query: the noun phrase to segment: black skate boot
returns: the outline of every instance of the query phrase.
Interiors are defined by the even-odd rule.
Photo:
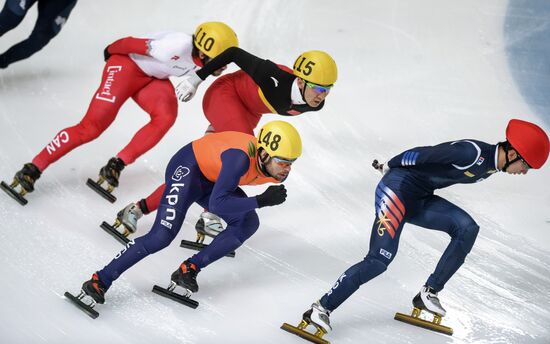
[[[96,304],[104,304],[105,300],[104,295],[107,290],[104,286],[99,279],[98,274],[94,273],[91,279],[83,283],[81,291],[79,295],[75,297],[75,296],[68,292],[64,294],[68,299],[80,309],[86,313],[91,317],[95,319],[99,316],[99,313],[93,309]]]
[[[171,276],[171,280],[170,285],[165,289],[155,284],[152,291],[157,294],[168,298],[192,308],[197,308],[199,303],[196,301],[191,299],[191,294],[200,290],[196,281],[196,277],[199,271],[195,265],[186,260],[181,265]],[[184,295],[181,295],[174,292],[176,286],[184,287],[185,291]]]
[[[99,176],[97,183],[90,179],[88,179],[87,184],[89,186],[95,191],[99,193],[103,197],[113,203],[116,201],[116,197],[112,193],[114,188],[118,187],[120,174],[125,167],[125,163],[120,158],[112,157],[105,166],[100,169]],[[105,180],[108,185],[106,189],[100,186]]]
[[[91,297],[96,303],[102,304],[106,303],[105,302],[104,294],[105,296],[106,289],[100,281],[97,273],[94,273],[91,279],[83,283],[82,288],[85,294]]]
[[[321,338],[332,329],[329,318],[330,312],[321,305],[319,301],[317,301],[311,305],[311,306],[303,315],[300,324],[296,327],[284,322],[280,329],[282,329],[312,342],[322,344],[328,344],[329,342]],[[314,326],[316,331],[313,333],[306,331],[308,325]]]
[[[2,181],[1,184],[1,188],[13,198],[21,204],[24,205],[28,202],[23,196],[28,193],[34,191],[34,184],[36,180],[40,178],[41,174],[40,170],[32,163],[26,163],[21,170],[16,173],[13,180],[12,184],[8,185],[8,184]],[[15,188],[19,185],[21,186],[20,191],[17,191]]]
[[[198,273],[197,268],[194,264],[186,260],[180,266],[171,276],[171,281],[184,288],[188,290],[189,292],[194,293],[198,292],[199,288],[196,279]]]

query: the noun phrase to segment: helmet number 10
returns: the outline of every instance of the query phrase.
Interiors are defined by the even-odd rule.
[[[205,41],[204,39],[206,35],[206,33],[202,30],[202,26],[197,33],[197,37],[195,37],[195,41],[197,45],[203,48],[207,51],[210,51],[215,43],[215,42],[214,38],[210,37],[208,37]]]
[[[262,142],[273,151],[275,151],[278,149],[280,141],[281,141],[281,136],[277,134],[273,135],[273,137],[272,138],[272,133],[271,131],[267,132],[262,138],[263,130],[263,128],[260,132],[259,137],[260,142]]]
[[[315,64],[315,62],[311,61],[312,60],[308,61],[307,62],[304,66],[304,63],[306,59],[306,57],[302,57],[300,60],[295,62],[294,68],[296,71],[301,72],[305,75],[307,76],[311,74],[312,70],[312,68]]]

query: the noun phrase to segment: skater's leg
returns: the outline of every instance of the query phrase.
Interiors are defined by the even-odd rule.
[[[427,280],[426,285],[431,287],[437,292],[441,291],[446,283],[460,267],[471,250],[474,244],[479,231],[479,227],[469,214],[457,206],[442,198],[434,195],[423,203],[422,210],[410,218],[407,222],[423,227],[446,232],[450,235],[451,241],[447,247],[439,261],[435,270]]]
[[[28,10],[36,1],[36,0],[27,1],[23,2],[19,0],[6,0],[6,1],[2,10],[0,13],[0,37],[20,24],[26,14]]]
[[[357,290],[360,286],[381,274],[386,270],[388,265],[392,262],[396,255],[402,228],[405,222],[406,208],[401,196],[399,196],[382,182],[377,185],[375,201],[376,213],[376,218],[372,227],[369,252],[365,258],[360,262],[347,269],[338,279],[333,287],[321,298],[320,303],[326,310],[333,311],[338,307]]]
[[[135,92],[149,83],[152,79],[143,73],[130,58],[120,55],[114,55],[107,63],[103,71],[101,84],[90,104],[85,116],[78,125],[61,130],[47,146],[31,161],[43,172],[51,163],[56,161],[75,148],[96,138],[114,121],[121,106]]]
[[[151,116],[151,121],[139,130],[125,148],[116,155],[127,164],[130,164],[143,154],[155,146],[164,136],[174,123],[176,119],[178,106],[173,86],[169,80],[157,80],[153,81],[134,95],[133,98],[139,106]]]
[[[56,1],[38,1],[38,16],[36,24],[29,37],[25,40],[13,46],[0,56],[0,64],[5,68],[11,63],[25,59],[29,57],[47,45],[50,40],[58,34],[68,18],[70,13],[76,4],[76,0],[60,0]]]
[[[166,181],[167,187],[163,195],[155,221],[149,233],[130,242],[121,253],[98,273],[100,279],[106,288],[110,287],[111,283],[119,277],[126,270],[144,258],[168,246],[173,240],[181,228],[187,211],[191,204],[203,195],[200,186],[202,175],[194,157],[191,145],[189,144],[179,151],[171,160],[166,170]],[[173,178],[177,173],[180,178]]]
[[[254,210],[244,214],[223,216],[222,217],[228,224],[227,228],[215,237],[211,243],[206,247],[189,259],[190,262],[196,265],[199,270],[218,260],[239,247],[256,232],[259,227],[259,218]],[[247,197],[243,190],[239,188],[235,191],[235,195],[239,197]]]

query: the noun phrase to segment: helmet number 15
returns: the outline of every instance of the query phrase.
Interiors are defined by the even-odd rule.
[[[296,61],[294,68],[296,71],[301,72],[305,75],[307,76],[311,74],[312,70],[312,68],[315,64],[315,62],[311,61],[311,60],[304,64],[306,57],[302,57],[299,61]]]
[[[263,132],[263,128],[260,132],[259,137],[260,142],[262,142],[273,151],[275,151],[278,149],[280,141],[281,141],[281,136],[277,134],[273,135],[273,137],[272,138],[272,133],[271,131],[267,132],[264,136],[262,136]]]

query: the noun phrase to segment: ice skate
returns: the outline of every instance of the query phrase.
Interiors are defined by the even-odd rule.
[[[117,217],[113,225],[110,225],[105,221],[99,226],[103,229],[124,245],[125,245],[130,241],[127,237],[131,234],[135,233],[137,226],[137,222],[143,215],[143,214],[138,204],[134,203],[131,203],[117,213]],[[118,229],[122,226],[123,231]]]
[[[394,319],[405,322],[410,324],[446,334],[451,335],[454,333],[452,328],[441,325],[442,316],[443,318],[446,314],[446,310],[441,305],[436,291],[428,286],[423,286],[418,294],[413,299],[413,310],[411,316],[400,313],[396,313]],[[433,317],[432,321],[425,320],[420,317],[423,311],[430,313]]]
[[[188,261],[184,261],[176,271],[171,276],[171,282],[167,288],[163,288],[156,285],[154,286],[152,291],[157,294],[168,298],[192,308],[197,308],[199,303],[191,298],[192,293],[198,292],[199,288],[196,279],[198,272],[196,266]],[[174,292],[177,285],[185,289],[184,295]]]
[[[40,170],[32,163],[26,163],[21,170],[16,173],[11,184],[9,185],[3,181],[0,183],[0,187],[11,197],[15,200],[22,205],[26,205],[28,201],[23,197],[28,193],[34,191],[34,184],[37,179],[41,176]],[[20,186],[20,191],[16,190],[17,186]]]
[[[107,165],[101,168],[97,182],[95,182],[91,179],[87,179],[87,185],[103,197],[112,203],[116,202],[116,197],[112,193],[115,188],[119,186],[119,179],[121,171],[125,168],[125,163],[119,158],[113,157],[108,161]],[[104,188],[100,185],[107,181],[107,188]]]
[[[97,303],[104,304],[105,300],[104,296],[106,291],[106,289],[100,281],[97,273],[94,273],[91,279],[83,283],[81,291],[77,297],[68,292],[65,292],[64,296],[68,298],[71,302],[94,319],[98,317],[99,313],[93,309]]]
[[[282,329],[314,343],[325,344],[331,343],[321,337],[332,330],[329,317],[330,312],[320,305],[319,301],[312,304],[311,308],[304,313],[300,324],[296,327],[284,322],[280,329]],[[316,331],[315,333],[311,333],[305,330],[309,324],[310,325],[314,326]]]
[[[182,240],[180,246],[181,247],[197,250],[199,251],[208,246],[208,244],[204,244],[204,240],[206,236],[213,238],[217,236],[220,232],[224,230],[223,225],[220,218],[216,215],[205,210],[196,224],[195,228],[197,232],[197,238],[195,242],[190,241],[186,240]],[[231,252],[225,255],[228,257],[235,257],[235,252]]]
[[[200,216],[199,220],[196,224],[195,228],[197,232],[197,242],[203,243],[206,235],[212,238],[216,237],[220,232],[224,230],[223,225],[221,221],[221,218],[214,214],[205,210]]]

